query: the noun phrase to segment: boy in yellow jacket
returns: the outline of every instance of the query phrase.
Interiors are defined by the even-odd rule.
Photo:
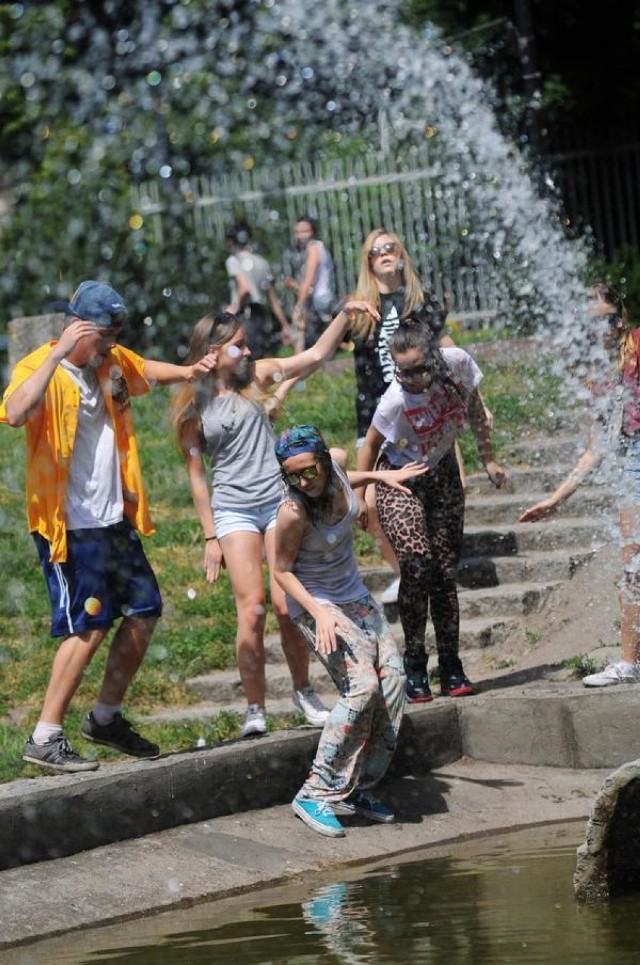
[[[116,343],[127,316],[123,298],[104,282],[83,280],[69,303],[54,306],[66,311],[61,339],[43,345],[17,363],[0,407],[0,421],[15,427],[26,426],[26,487],[28,527],[34,538],[50,598],[52,636],[63,638],[55,656],[39,721],[25,745],[23,759],[57,772],[94,771],[99,762],[77,755],[62,732],[65,713],[91,659],[116,620],[121,620],[111,643],[102,685],[95,705],[82,724],[82,735],[92,742],[109,746],[134,757],[157,757],[159,748],[136,732],[120,711],[124,695],[144,656],[163,605],[155,575],[145,556],[138,533],[153,533],[130,408],[130,397],[148,392],[152,384],[164,385],[197,379],[201,366],[182,366],[145,359]]]

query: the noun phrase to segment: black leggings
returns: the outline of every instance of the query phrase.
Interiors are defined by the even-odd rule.
[[[455,454],[452,449],[433,469],[409,482],[410,494],[382,485],[376,485],[376,504],[381,526],[396,554],[400,569],[400,585],[398,597],[398,609],[405,639],[405,652],[411,656],[424,656],[426,625],[430,607],[439,661],[445,667],[457,661],[459,646],[459,605],[457,585],[457,572],[462,546],[464,518],[464,493]],[[382,456],[377,464],[379,469],[395,468]]]

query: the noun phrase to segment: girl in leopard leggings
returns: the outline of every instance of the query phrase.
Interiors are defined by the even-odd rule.
[[[425,464],[430,471],[408,483],[409,493],[376,485],[376,503],[381,525],[397,556],[401,573],[398,608],[405,639],[404,665],[407,676],[407,697],[415,703],[432,700],[428,677],[425,638],[427,618],[430,610],[434,629],[442,695],[463,696],[474,692],[459,658],[459,612],[457,573],[462,544],[464,513],[464,495],[453,447],[456,436],[468,420],[476,438],[480,455],[491,482],[499,489],[506,483],[506,474],[493,459],[490,423],[477,389],[483,375],[469,354],[458,348],[440,348],[420,320],[409,317],[393,334],[389,346],[395,365],[395,378],[380,401],[358,456],[358,469],[395,469],[414,459]]]

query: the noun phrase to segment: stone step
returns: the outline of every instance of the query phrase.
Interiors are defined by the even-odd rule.
[[[563,481],[571,467],[553,468],[547,468],[543,466],[536,468],[511,467],[505,464],[504,468],[508,475],[508,484],[501,493],[516,493],[552,492]],[[489,480],[485,472],[474,472],[466,475],[467,497],[471,498],[475,495],[496,495],[496,489]]]
[[[543,465],[572,467],[586,447],[586,435],[574,434],[559,434],[551,436],[536,435],[531,437],[522,437],[516,442],[508,443],[501,447],[500,455],[505,467],[521,465],[528,467]]]
[[[465,509],[465,527],[485,525],[493,526],[502,523],[516,523],[519,516],[524,510],[547,497],[549,492],[499,492],[495,490],[489,494],[474,494],[467,497]],[[605,512],[613,516],[618,499],[609,486],[581,486],[579,499],[568,500],[559,506],[553,517],[587,517]]]
[[[534,551],[509,557],[483,557],[462,559],[457,577],[459,585],[469,589],[493,586],[499,586],[530,581],[541,583],[570,579],[579,567],[592,557],[594,552],[592,549],[580,550],[567,550],[563,548],[547,551]]]
[[[231,704],[238,703],[246,704],[237,667],[222,671],[217,671],[186,680],[186,685],[204,699],[225,709]],[[295,709],[291,701],[292,684],[288,669],[284,663],[267,664],[266,677],[266,690],[268,699],[288,699],[291,714]],[[331,693],[335,694],[335,686],[324,667],[318,660],[311,660],[309,674],[310,681],[319,694]]]
[[[615,537],[616,518],[608,515],[599,514],[592,518],[554,517],[535,523],[498,524],[490,526],[465,526],[462,557],[493,556],[506,556],[541,550],[546,550],[578,548],[582,550],[598,546],[605,540],[609,541]]]
[[[242,693],[239,698],[225,701],[222,705],[209,700],[179,708],[174,708],[137,718],[141,723],[179,721],[209,720],[216,717],[222,712],[243,715],[248,704]],[[269,696],[266,705],[267,716],[275,718],[295,716],[302,722],[295,727],[302,728],[320,729],[304,723],[302,714],[292,702],[290,696],[276,697]],[[330,711],[338,698],[338,693],[334,685],[332,693],[330,689],[322,691],[322,700]]]
[[[549,550],[535,550],[513,556],[479,557],[465,557],[461,561],[458,573],[458,584],[469,589],[529,581],[544,582],[569,579],[583,563],[592,557],[594,550],[590,548],[583,549],[579,548],[571,549],[560,548]],[[366,586],[376,597],[394,580],[394,573],[386,566],[361,569],[361,575]]]
[[[462,621],[479,617],[496,617],[520,615],[526,615],[540,610],[551,593],[560,586],[561,581],[543,583],[529,582],[509,583],[504,585],[463,590],[459,591],[460,616]],[[384,604],[384,610],[388,620],[394,625],[397,620],[397,604]]]

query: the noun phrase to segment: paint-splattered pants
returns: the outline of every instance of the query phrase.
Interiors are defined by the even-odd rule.
[[[327,656],[319,653],[315,647],[315,620],[307,613],[296,618],[295,622],[318,658],[327,668],[341,695],[325,724],[310,773],[300,793],[304,797],[331,802],[343,800],[356,788],[373,787],[385,774],[395,751],[402,719],[405,697],[405,678],[401,658],[384,616],[371,596],[367,596],[357,601],[343,605],[325,604],[349,620],[349,628],[339,634],[339,650]]]

